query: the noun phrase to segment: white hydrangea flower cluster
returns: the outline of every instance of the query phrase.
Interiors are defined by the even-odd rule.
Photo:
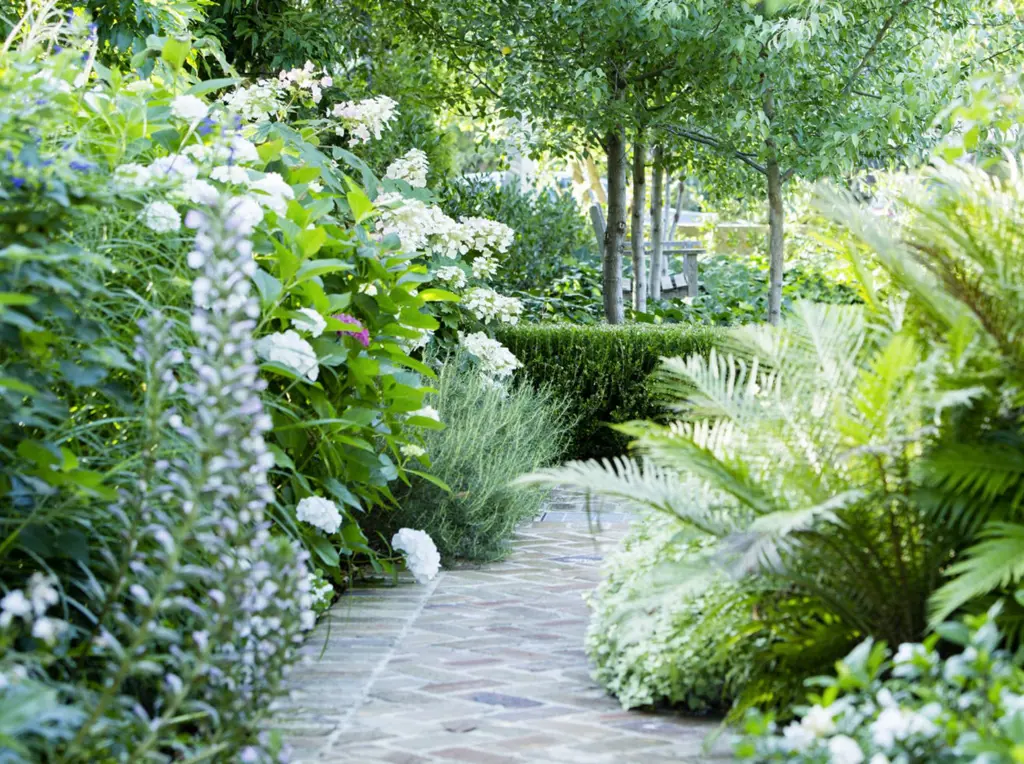
[[[493,380],[500,380],[511,376],[514,371],[522,366],[521,362],[503,345],[497,340],[491,338],[481,331],[470,334],[459,332],[459,343],[462,348],[477,358],[483,375]]]
[[[399,448],[401,454],[409,458],[418,458],[424,456],[427,452],[423,447],[413,444],[405,444]]]
[[[435,278],[445,283],[449,288],[458,290],[464,288],[467,283],[466,275],[462,268],[455,266],[442,266],[434,274]]]
[[[474,278],[481,279],[489,278],[497,273],[498,263],[494,258],[488,255],[480,255],[472,260],[471,267]]]
[[[413,148],[400,158],[395,160],[387,167],[385,176],[390,179],[397,179],[406,181],[409,185],[415,188],[426,188],[429,166],[427,155],[422,150]]]
[[[278,363],[293,370],[298,374],[306,377],[311,381],[316,381],[319,373],[319,360],[313,347],[294,330],[288,330],[284,332],[273,333],[262,338],[255,345],[260,355],[269,361]]]
[[[407,528],[402,528],[392,537],[391,544],[394,549],[403,552],[407,569],[411,572],[418,583],[425,584],[435,578],[440,569],[440,555],[431,537],[424,531]]]
[[[377,223],[378,233],[382,236],[393,234],[398,236],[404,252],[412,252],[427,249],[429,240],[452,221],[437,206],[430,206],[419,200],[406,198],[395,192],[386,192],[378,195],[375,205],[382,211]]]
[[[273,119],[283,119],[287,114],[287,107],[283,90],[275,80],[260,80],[255,83],[245,86],[239,87],[222,97],[223,101],[227,107],[244,121],[250,123],[264,122]]]
[[[312,62],[307,61],[303,67],[279,72],[278,81],[283,87],[305,91],[314,104],[319,104],[322,99],[322,89],[333,86],[333,79],[327,72],[317,73]]]
[[[486,324],[494,321],[514,325],[518,323],[523,309],[522,303],[519,299],[502,295],[491,289],[483,287],[475,287],[467,293],[463,300],[463,305],[481,321]]]
[[[294,191],[281,175],[275,172],[265,173],[259,178],[250,182],[249,188],[257,193],[260,201],[265,207],[273,211],[280,216],[284,216],[287,211],[288,201],[295,198]]]
[[[316,338],[322,335],[327,326],[327,322],[321,314],[315,310],[310,308],[299,308],[297,311],[301,316],[292,319],[292,326],[299,330],[307,333]]]
[[[154,201],[146,205],[141,212],[140,217],[144,225],[154,232],[161,234],[175,232],[180,229],[182,218],[174,206],[167,202],[161,201]]]
[[[304,498],[297,504],[296,515],[299,520],[315,527],[329,535],[337,532],[342,525],[342,516],[335,503],[322,497],[313,496]]]
[[[53,575],[36,572],[29,577],[27,591],[20,589],[12,589],[0,599],[0,628],[8,630],[17,619],[29,628],[31,635],[49,645],[53,645],[62,634],[67,630],[68,624],[63,620],[46,616],[47,609],[59,603],[59,596],[56,588],[57,580]]]
[[[506,253],[513,242],[515,234],[514,230],[508,226],[497,221],[479,217],[463,217],[460,221],[470,241],[470,249],[483,254]]]
[[[396,116],[397,102],[386,96],[377,97],[358,101],[348,101],[334,106],[331,114],[342,122],[336,129],[338,135],[350,134],[352,142],[356,144],[368,142],[372,139],[380,139],[383,131]]]
[[[172,116],[187,122],[195,122],[201,119],[207,115],[209,108],[205,102],[197,96],[191,95],[182,95],[174,98],[171,102],[170,108]]]

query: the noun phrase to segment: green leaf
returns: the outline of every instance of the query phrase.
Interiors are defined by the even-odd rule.
[[[362,189],[357,186],[352,180],[346,177],[346,181],[349,188],[346,197],[355,220],[357,224],[361,223],[375,213],[375,208],[373,204]]]
[[[426,472],[407,468],[406,472],[417,476],[433,484],[443,490],[450,493],[453,490],[442,480],[436,476]]]
[[[307,542],[319,558],[327,565],[332,568],[337,567],[340,563],[340,557],[338,552],[333,543],[328,539],[316,533],[311,533],[306,536]]]
[[[459,302],[461,298],[456,294],[449,291],[437,288],[428,288],[419,292],[419,297],[425,302]]]
[[[236,85],[242,81],[240,78],[220,78],[202,81],[192,86],[184,92],[189,95],[200,96],[218,90]]]
[[[282,283],[261,268],[257,268],[253,275],[253,280],[260,295],[262,307],[266,308],[276,302],[282,294],[283,288]]]
[[[168,37],[164,44],[161,53],[161,58],[169,64],[174,70],[178,70],[182,68],[190,51],[192,41]]]
[[[302,231],[296,236],[296,240],[301,250],[304,257],[311,257],[317,253],[327,241],[327,233],[322,227],[315,227],[310,229],[306,229]]]
[[[0,292],[0,306],[26,306],[35,304],[39,299],[34,296],[26,294],[8,292]]]
[[[295,283],[297,284],[312,278],[334,272],[353,270],[353,265],[345,261],[336,258],[332,259],[322,259],[307,261],[300,266],[295,277]]]

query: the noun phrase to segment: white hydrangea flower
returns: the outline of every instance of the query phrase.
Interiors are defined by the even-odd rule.
[[[387,168],[385,176],[390,179],[397,179],[406,181],[411,187],[422,188],[426,186],[429,167],[427,156],[424,151],[414,148],[398,159],[394,160]]]
[[[173,205],[162,201],[148,203],[143,209],[140,216],[145,226],[156,233],[167,233],[179,231],[182,220],[180,215]]]
[[[409,350],[414,351],[425,347],[432,339],[434,333],[432,330],[424,329],[420,331],[418,338],[409,343]]]
[[[279,72],[278,79],[282,86],[308,92],[311,99],[316,104],[320,103],[322,96],[322,88],[329,87],[333,84],[333,78],[324,73],[317,73],[312,62],[307,61],[303,67]]]
[[[466,286],[467,280],[465,272],[457,266],[443,266],[436,271],[435,276],[438,280],[446,283],[451,289],[461,289]]]
[[[439,413],[436,409],[430,406],[424,406],[423,408],[410,412],[410,416],[417,416],[432,419],[439,422],[441,421]]]
[[[260,201],[280,216],[286,215],[288,200],[294,199],[294,192],[280,174],[273,172],[263,174],[264,176],[250,183],[250,190],[261,192]]]
[[[814,705],[801,720],[801,725],[809,732],[816,737],[823,737],[831,735],[835,730],[834,714],[835,710],[833,707],[823,707],[819,705]]]
[[[302,499],[297,506],[296,513],[298,520],[305,522],[329,534],[336,533],[342,524],[342,516],[334,502],[321,497],[311,496]]]
[[[318,359],[312,346],[292,329],[282,333],[275,333],[262,338],[257,343],[257,349],[263,357],[270,361],[282,364],[313,381],[317,379],[319,370]]]
[[[862,764],[865,760],[864,754],[858,743],[850,737],[845,735],[838,735],[829,740],[828,747],[832,764]]]
[[[381,212],[377,222],[377,229],[381,236],[395,234],[399,237],[404,253],[425,250],[429,237],[436,236],[447,227],[455,225],[437,206],[429,206],[419,200],[406,198],[395,192],[380,193],[374,203]]]
[[[172,115],[185,121],[192,122],[200,120],[208,114],[208,106],[203,100],[193,95],[181,95],[173,99],[171,103],[171,111]]]
[[[149,168],[137,163],[125,163],[115,168],[113,175],[115,185],[123,189],[143,189],[147,187],[152,179],[152,174]]]
[[[502,223],[480,217],[462,217],[460,223],[466,231],[467,236],[471,241],[471,249],[483,254],[506,253],[513,241],[515,233],[513,229]]]
[[[258,163],[260,159],[257,148],[252,142],[238,135],[233,135],[226,141],[216,144],[213,149],[212,154],[215,161],[226,163],[231,166]]]
[[[181,149],[181,153],[186,156],[199,163],[204,163],[210,158],[212,151],[210,147],[202,143],[193,143]]]
[[[391,544],[394,549],[404,553],[406,566],[418,583],[424,584],[435,578],[440,568],[440,556],[434,543],[429,535],[423,531],[406,528],[402,528],[392,537]]]
[[[891,705],[883,709],[879,715],[869,726],[872,742],[879,748],[886,750],[892,749],[896,742],[904,740],[911,736],[918,735],[929,737],[934,736],[939,731],[935,724],[923,714]]]
[[[261,206],[253,197],[247,195],[234,197],[229,201],[227,206],[229,215],[225,222],[226,228],[244,235],[249,235],[263,219],[264,215]]]
[[[146,95],[154,91],[155,87],[149,80],[141,79],[136,81],[132,82],[125,86],[125,90],[134,94]]]
[[[503,345],[499,341],[489,337],[483,331],[470,334],[459,332],[458,336],[460,346],[478,359],[481,371],[484,375],[493,379],[500,379],[508,377],[518,368],[522,366],[521,362]]]
[[[875,753],[870,760],[868,764],[891,764],[889,757],[881,753]]]
[[[361,143],[380,138],[383,131],[395,117],[397,102],[386,96],[377,97],[360,101],[348,101],[333,106],[332,115],[342,121],[342,125],[337,128],[337,133],[342,136],[346,131],[351,133],[353,143]]]
[[[172,154],[156,159],[148,167],[153,181],[158,181],[174,183],[179,183],[196,179],[198,175],[198,168],[189,157],[182,154]]]
[[[241,185],[248,185],[250,181],[248,173],[244,168],[235,165],[213,167],[210,173],[210,177],[214,180],[228,184]]]
[[[483,323],[488,323],[495,320],[512,325],[518,324],[523,308],[522,302],[516,298],[504,296],[491,289],[483,287],[476,287],[467,293],[463,301],[464,306]]]
[[[783,729],[783,740],[785,748],[789,751],[795,753],[799,753],[804,751],[814,743],[816,737],[799,722],[793,722]]]
[[[219,199],[219,192],[216,187],[207,181],[200,179],[188,181],[177,191],[178,195],[194,204],[210,206],[216,204]]]
[[[370,296],[376,296],[378,293],[378,289],[376,285],[372,283],[367,282],[359,285],[358,292]]]
[[[283,117],[287,111],[284,101],[285,92],[276,82],[261,79],[258,83],[248,86],[238,88],[223,97],[222,101],[245,122],[261,122],[266,121],[273,117]]]
[[[473,259],[471,264],[473,276],[478,279],[486,279],[496,275],[498,268],[498,262],[489,255],[481,255]]]
[[[418,458],[423,456],[426,454],[426,450],[422,447],[414,444],[407,444],[400,447],[400,453],[405,456],[411,458]]]
[[[320,313],[313,309],[307,308],[299,308],[297,312],[301,313],[304,317],[292,319],[292,325],[297,329],[308,333],[315,338],[321,336],[326,328],[327,322]]]

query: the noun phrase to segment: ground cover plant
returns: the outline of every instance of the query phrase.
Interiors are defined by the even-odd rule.
[[[594,676],[625,708],[670,706],[691,712],[722,712],[730,707],[735,689],[742,685],[750,669],[747,645],[736,639],[747,621],[747,614],[737,605],[737,583],[723,580],[712,586],[691,588],[687,579],[672,575],[700,557],[713,540],[690,531],[678,519],[650,512],[634,520],[624,541],[605,563],[602,581],[588,599],[591,610],[586,647],[595,668]]]

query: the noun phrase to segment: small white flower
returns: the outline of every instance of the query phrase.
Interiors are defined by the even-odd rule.
[[[891,764],[890,759],[885,755],[881,753],[877,753],[872,756],[868,764]]]
[[[239,196],[231,199],[227,204],[228,214],[225,224],[228,229],[243,235],[249,235],[263,219],[264,215],[261,206],[252,196]]]
[[[481,331],[469,334],[458,332],[459,345],[465,350],[477,358],[483,375],[493,379],[502,379],[511,376],[516,369],[521,367],[522,363],[503,345],[497,340],[491,338]]]
[[[29,596],[36,616],[41,616],[52,606],[56,605],[59,601],[59,596],[56,588],[57,578],[53,575],[36,572],[28,580]]]
[[[171,204],[161,201],[156,201],[146,205],[141,214],[142,221],[149,229],[157,233],[168,233],[178,231],[182,222],[180,214]]]
[[[296,509],[296,514],[298,519],[316,527],[328,534],[336,533],[342,524],[342,517],[336,505],[331,501],[321,497],[311,496],[301,500]]]
[[[215,186],[205,180],[198,179],[187,181],[180,189],[181,195],[191,203],[196,204],[210,206],[215,205],[219,199],[219,192]]]
[[[783,729],[783,739],[787,750],[791,752],[798,753],[804,751],[813,743],[816,738],[811,732],[798,722],[793,722]]]
[[[174,98],[171,104],[171,113],[178,118],[190,122],[197,121],[206,116],[208,112],[208,105],[195,95],[183,95]]]
[[[303,318],[296,318],[292,319],[292,324],[297,330],[306,332],[315,338],[321,336],[327,325],[326,321],[320,313],[315,310],[308,308],[299,308],[297,312],[303,314]]]
[[[50,645],[54,644],[59,636],[66,628],[66,623],[60,620],[46,617],[43,617],[36,620],[32,627],[32,636]]]
[[[318,359],[312,346],[291,329],[283,333],[275,333],[262,338],[257,343],[257,348],[261,355],[271,361],[281,364],[314,381],[317,379],[319,370]]]
[[[393,161],[386,169],[386,178],[405,180],[411,187],[422,188],[426,186],[429,166],[426,154],[418,149],[411,149],[402,157]]]
[[[136,163],[127,163],[118,166],[114,171],[113,175],[114,183],[119,187],[125,189],[143,189],[151,182],[152,176],[149,168]]]
[[[426,454],[426,450],[420,446],[413,444],[407,444],[400,447],[400,452],[405,456],[411,458],[418,458],[423,456]]]
[[[33,611],[32,604],[21,589],[15,589],[6,594],[0,601],[0,627],[7,628],[15,617],[27,620],[31,619]]]
[[[234,165],[258,163],[260,159],[257,147],[250,141],[235,134],[226,144],[216,146],[215,157],[218,161],[226,162],[230,165]]]
[[[814,705],[801,720],[801,725],[813,735],[816,737],[824,737],[832,734],[835,730],[834,711],[833,707],[823,707],[819,705]]]
[[[829,740],[828,747],[832,764],[862,764],[865,759],[864,753],[856,741],[845,735],[838,735]]]
[[[444,282],[451,288],[456,289],[460,289],[466,286],[467,281],[465,272],[460,268],[456,266],[443,266],[438,269],[434,275],[439,280]]]
[[[280,174],[271,172],[250,183],[250,190],[261,192],[260,201],[279,215],[283,216],[286,212],[288,200],[294,199],[294,191],[284,180]]]
[[[438,411],[434,408],[430,406],[425,406],[418,410],[410,412],[410,416],[417,416],[431,419],[440,422],[440,416]]]
[[[219,166],[212,169],[209,175],[212,179],[223,183],[237,185],[249,185],[249,176],[247,171],[242,167],[235,165],[228,166]]]
[[[198,168],[189,157],[182,154],[172,154],[157,159],[150,163],[148,168],[154,181],[177,183],[198,178]]]
[[[440,568],[440,557],[436,547],[430,536],[423,531],[406,528],[402,528],[393,537],[391,543],[393,548],[404,553],[406,566],[413,575],[416,581],[421,584],[427,583],[436,576]]]
[[[140,95],[146,95],[152,92],[156,88],[147,80],[138,80],[127,85],[124,87],[128,92]]]
[[[339,119],[341,124],[337,130],[339,135],[347,131],[351,134],[353,143],[368,142],[371,138],[380,139],[382,132],[395,117],[397,102],[386,96],[380,96],[375,98],[367,99],[358,102],[350,101],[334,105],[332,115]]]

